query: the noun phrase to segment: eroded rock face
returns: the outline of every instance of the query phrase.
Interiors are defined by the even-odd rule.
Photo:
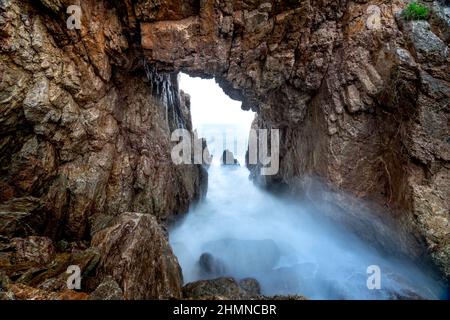
[[[32,197],[41,205],[39,209],[7,210],[7,224],[2,221],[0,229],[9,234],[39,233],[54,238],[76,240],[88,238],[88,218],[97,213],[116,215],[121,212],[136,211],[151,214],[161,219],[186,211],[190,203],[203,195],[201,167],[197,166],[178,167],[173,164],[170,157],[170,132],[176,128],[189,127],[190,114],[187,97],[181,98],[175,74],[147,74],[139,47],[135,48],[132,18],[121,15],[126,11],[125,4],[114,7],[107,2],[85,1],[81,4],[82,15],[80,32],[66,27],[68,1],[8,1],[1,2],[0,11],[1,18],[0,81],[1,138],[0,143],[0,202],[8,204],[23,203]],[[25,215],[30,213],[34,216],[31,230],[14,230],[15,221],[26,219]],[[16,229],[24,227],[19,224]]]
[[[125,213],[115,219],[108,228],[102,230],[95,234],[91,244],[99,249],[101,256],[97,273],[99,279],[109,275],[118,283],[123,290],[124,299],[164,299],[181,297],[182,275],[177,259],[173,254],[164,232],[158,224],[154,216],[137,213]]]
[[[134,270],[118,269],[114,272],[123,288],[125,298],[180,297],[181,281],[177,263],[157,224],[187,211],[189,205],[206,194],[207,174],[205,168],[197,165],[175,166],[171,159],[171,132],[178,128],[191,129],[189,96],[179,91],[176,73],[160,73],[146,62],[138,40],[137,17],[148,5],[130,6],[129,2],[81,1],[81,29],[68,30],[66,9],[74,2],[45,0],[40,1],[8,0],[0,2],[0,263],[14,284],[22,284],[11,291],[19,298],[42,299],[65,298],[59,294],[66,290],[67,267],[71,264],[80,266],[83,274],[82,291],[95,293],[92,298],[116,298],[120,296],[119,290],[111,296],[105,295],[103,287],[116,289],[112,281],[101,284],[92,278],[100,259],[103,272],[110,271],[104,257],[114,259],[110,254],[131,253],[135,259],[150,259],[136,265]],[[129,242],[118,243],[113,231],[110,239],[95,238],[95,245],[115,247],[116,251],[98,253],[96,248],[88,248],[92,234],[108,225],[114,217],[128,211],[136,211],[153,216],[136,218],[125,226],[137,231],[128,240],[139,242],[140,248]],[[142,274],[145,265],[149,280],[137,276]],[[97,226],[98,216],[107,217]],[[124,237],[128,233],[123,230],[118,233]],[[168,16],[160,13],[156,18]],[[83,243],[81,248],[73,243]]]

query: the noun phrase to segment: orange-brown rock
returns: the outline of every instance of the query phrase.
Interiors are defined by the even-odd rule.
[[[21,284],[11,284],[9,287],[10,291],[13,293],[16,300],[86,300],[90,297],[88,294],[67,289],[63,291],[59,292],[54,292],[38,289]]]
[[[303,180],[318,176],[331,189],[350,193],[357,198],[374,202],[375,210],[397,224],[408,236],[402,238],[399,253],[420,259],[424,251],[430,253],[445,275],[450,276],[450,198],[449,135],[450,63],[448,33],[450,26],[449,10],[437,2],[428,2],[430,17],[428,21],[405,21],[400,14],[408,2],[403,0],[387,1],[220,1],[211,1],[202,2],[197,15],[141,22],[142,45],[148,58],[162,70],[179,70],[206,77],[214,77],[228,95],[243,101],[243,108],[258,111],[255,127],[280,129],[280,172],[274,176],[259,176],[259,166],[253,168],[253,179],[265,186],[287,188],[297,195],[304,194],[307,189]],[[414,239],[405,241],[411,234]]]
[[[147,214],[133,213],[126,213],[119,216],[106,228],[97,232],[92,238],[92,245],[98,248],[101,257],[97,271],[97,277],[102,278],[110,276],[119,284],[123,291],[124,299],[164,299],[181,297],[182,275],[177,259],[174,255],[163,230],[153,216]]]

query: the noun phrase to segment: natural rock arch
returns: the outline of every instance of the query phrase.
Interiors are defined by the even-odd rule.
[[[189,128],[189,111],[178,91],[175,73],[179,71],[216,79],[229,96],[243,101],[243,107],[259,112],[255,125],[264,128],[276,127],[281,130],[281,173],[261,183],[287,186],[295,194],[305,189],[305,176],[320,176],[331,187],[386,206],[407,231],[425,239],[437,264],[449,276],[449,181],[448,106],[449,92],[448,21],[440,6],[433,4],[430,22],[404,22],[397,16],[405,1],[377,1],[382,23],[374,28],[366,24],[372,12],[367,10],[374,1],[288,0],[262,1],[245,0],[223,1],[210,0],[194,1],[82,1],[82,30],[68,30],[66,26],[68,1],[42,1],[10,0],[0,3],[2,45],[0,52],[2,76],[0,82],[1,167],[0,200],[5,211],[14,213],[12,223],[1,229],[11,237],[37,233],[60,239],[90,239],[90,233],[110,217],[130,210],[152,214],[162,220],[187,210],[189,203],[201,197],[204,174],[196,165],[180,169],[171,163],[169,133],[179,123],[167,115],[180,108]],[[17,228],[22,219],[35,230]],[[150,81],[145,74],[145,66],[150,67]]]

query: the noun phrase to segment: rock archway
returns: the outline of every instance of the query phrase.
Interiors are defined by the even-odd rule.
[[[9,217],[0,226],[3,237],[47,236],[53,240],[84,241],[111,222],[111,217],[130,211],[153,214],[161,222],[174,215],[186,211],[190,203],[203,195],[205,174],[199,166],[177,167],[170,160],[170,131],[182,122],[190,130],[188,98],[178,90],[176,73],[180,71],[204,77],[214,77],[229,96],[243,101],[243,108],[258,111],[255,126],[281,129],[281,157],[279,174],[264,180],[253,171],[254,179],[268,186],[283,186],[298,194],[307,189],[309,176],[319,176],[330,187],[388,208],[389,214],[420,243],[424,239],[436,263],[447,277],[450,271],[449,234],[449,129],[448,125],[449,75],[449,17],[437,1],[431,5],[430,21],[405,22],[398,16],[406,1],[254,0],[130,1],[78,1],[82,13],[80,30],[67,29],[67,9],[74,1],[58,0],[8,0],[0,2],[0,75],[0,173],[0,211]]]
[[[448,196],[448,103],[449,70],[448,37],[441,31],[448,27],[448,20],[437,2],[433,5],[431,22],[406,22],[399,16],[405,1],[282,1],[203,1],[191,11],[181,7],[179,11],[168,13],[161,19],[153,18],[160,8],[150,6],[141,11],[141,41],[145,56],[158,68],[168,71],[181,70],[200,76],[215,77],[226,93],[243,101],[243,108],[258,111],[255,125],[265,128],[275,127],[282,129],[280,174],[264,181],[254,173],[255,178],[266,185],[282,184],[297,192],[305,188],[304,176],[323,177],[328,185],[387,206],[391,212],[411,234],[417,226],[438,262],[448,275],[448,241],[449,209]]]

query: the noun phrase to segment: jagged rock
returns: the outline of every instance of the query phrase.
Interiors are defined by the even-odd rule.
[[[36,232],[31,226],[33,220],[39,215],[39,211],[42,209],[42,205],[39,199],[31,197],[27,197],[23,198],[14,198],[0,205],[0,235],[5,236],[9,238],[30,235]],[[37,226],[37,223],[33,224]]]
[[[117,283],[117,282],[110,277],[106,277],[104,281],[89,295],[89,300],[123,300],[123,292],[122,290]]]
[[[257,296],[261,294],[261,288],[259,283],[256,279],[250,278],[246,278],[239,281],[239,287],[243,290],[249,295]]]
[[[182,275],[177,259],[173,254],[164,232],[154,217],[148,214],[132,213],[126,213],[117,217],[109,227],[98,232],[93,236],[92,245],[99,249],[101,258],[96,272],[99,279],[109,275],[118,283],[123,290],[124,299],[156,299],[181,298]]]
[[[55,254],[55,249],[52,240],[48,238],[44,237],[31,236],[25,239],[19,238],[15,238],[11,240],[11,245],[14,251],[14,259],[19,263],[29,262],[38,264],[39,265],[44,265],[51,261]]]
[[[59,292],[55,292],[38,289],[30,287],[26,285],[20,284],[12,284],[8,287],[14,295],[16,300],[87,300],[89,296],[88,294],[82,292],[78,292],[71,290],[66,289],[66,290]]]
[[[446,63],[449,56],[449,50],[448,45],[435,34],[431,30],[430,24],[426,21],[411,21],[406,24],[405,28],[407,31],[408,36],[415,50],[416,55],[419,62]]]
[[[423,187],[445,195],[442,199],[449,198],[449,190],[438,183],[440,175],[448,176],[448,123],[447,109],[449,77],[447,9],[437,2],[433,3],[431,20],[406,22],[398,18],[407,1],[398,0],[389,2],[357,1],[342,5],[337,2],[324,0],[316,3],[282,1],[265,6],[239,1],[222,6],[211,1],[202,2],[198,14],[179,20],[149,21],[141,24],[142,45],[150,60],[169,70],[182,70],[208,77],[214,76],[225,92],[233,98],[243,100],[243,108],[259,112],[255,124],[258,128],[282,128],[280,170],[275,176],[259,176],[258,165],[252,168],[252,176],[256,182],[273,190],[288,189],[297,194],[303,194],[304,190],[295,188],[295,181],[311,175],[323,177],[329,186],[375,202],[388,208],[388,215],[401,218],[402,229],[422,243],[422,249],[397,248],[400,253],[420,258],[428,245],[438,250],[432,255],[439,266],[447,265],[448,237],[440,232],[439,240],[430,238],[431,224],[441,230],[445,229],[449,220],[448,212],[433,218],[433,223],[424,223],[434,212],[413,209],[413,202],[424,208],[423,200],[413,190]],[[427,86],[422,87],[417,75],[426,70],[428,76],[440,82],[441,92],[430,97]],[[445,201],[433,199],[433,207],[448,207]],[[398,52],[407,53],[409,66],[397,56]],[[420,165],[416,165],[417,153],[426,153]],[[400,147],[408,140],[407,149]],[[331,8],[324,13],[323,7]],[[344,15],[346,23],[341,23]]]
[[[65,27],[67,3],[47,0],[42,2],[49,11],[31,1],[12,0],[4,3],[0,9],[2,34],[0,79],[0,123],[1,127],[0,156],[2,171],[0,182],[0,204],[33,195],[44,207],[42,212],[26,211],[8,211],[8,223],[0,221],[0,232],[15,232],[14,236],[32,235],[37,233],[60,239],[79,240],[87,236],[89,217],[96,214],[115,215],[116,210],[123,212],[137,210],[165,218],[187,211],[191,202],[199,199],[204,192],[199,165],[187,165],[183,168],[175,166],[170,160],[170,132],[190,121],[190,111],[184,107],[188,99],[181,99],[176,74],[158,73],[158,80],[149,81],[144,69],[144,57],[131,47],[125,34],[136,33],[119,18],[127,15],[126,7],[110,8],[106,1],[84,3],[82,19],[83,32],[79,35]],[[15,230],[15,220],[26,219],[28,223],[21,226],[28,230]],[[30,217],[18,214],[27,213]]]

